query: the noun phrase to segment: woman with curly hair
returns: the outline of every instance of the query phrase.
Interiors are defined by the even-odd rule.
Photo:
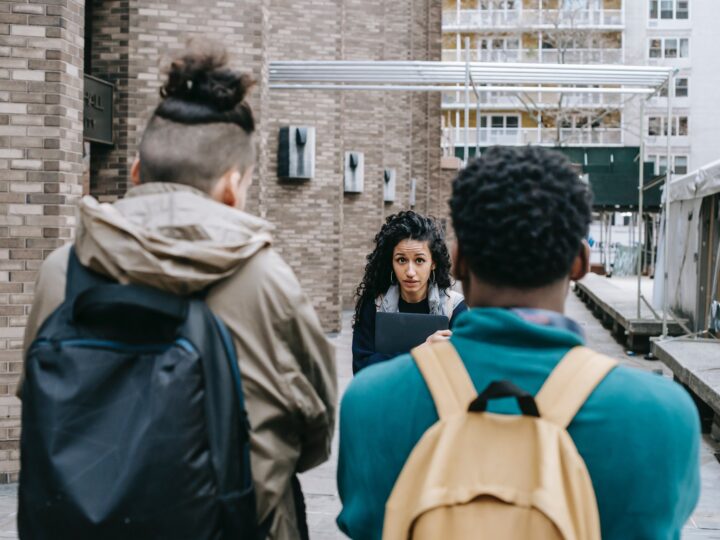
[[[451,289],[450,259],[443,232],[434,219],[409,211],[389,216],[374,240],[375,248],[368,256],[364,277],[357,290],[352,349],[354,374],[368,366],[388,359],[393,356],[375,351],[375,313],[380,312],[418,313],[447,316],[449,320],[451,329],[457,316],[467,309],[462,295]],[[442,330],[429,337],[428,341],[447,339],[451,336],[451,330]]]

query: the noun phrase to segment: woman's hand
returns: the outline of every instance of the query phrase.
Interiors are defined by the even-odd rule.
[[[452,334],[452,330],[438,330],[427,338],[426,343],[427,344],[449,340]]]

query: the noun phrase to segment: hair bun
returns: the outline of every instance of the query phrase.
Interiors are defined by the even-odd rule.
[[[168,70],[168,78],[160,93],[163,98],[173,98],[206,106],[219,113],[233,110],[244,100],[249,90],[255,83],[251,76],[235,72],[227,68],[227,54],[221,47],[207,45],[204,50],[194,47],[181,57],[172,62]]]

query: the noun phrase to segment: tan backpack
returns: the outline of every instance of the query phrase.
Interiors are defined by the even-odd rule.
[[[461,360],[449,341],[415,348],[412,354],[429,388],[439,415],[439,421],[426,431],[409,456],[386,505],[383,540],[545,539],[601,540],[600,526],[596,500],[589,473],[566,428],[594,389],[617,362],[583,347],[575,347],[559,363],[535,398],[506,381],[494,382],[479,396]],[[523,415],[504,415],[485,412],[489,399],[511,396],[518,398]]]

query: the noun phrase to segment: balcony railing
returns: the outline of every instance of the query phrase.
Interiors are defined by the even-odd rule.
[[[596,107],[622,108],[622,96],[618,94],[586,93],[571,94],[567,93],[563,96],[562,106],[571,108]],[[480,91],[480,107],[487,106],[516,108],[525,106],[517,96],[507,92]],[[560,95],[556,93],[522,92],[522,95],[526,95],[531,98],[533,103],[538,109],[557,108],[559,103]],[[464,91],[443,92],[442,102],[444,109],[463,109],[465,104]],[[474,92],[470,92],[470,109],[475,109],[477,103]]]
[[[479,128],[479,146],[502,145],[514,146],[532,144],[554,146],[558,144],[558,134],[556,128]],[[561,129],[559,138],[562,145],[579,146],[604,145],[619,145],[623,143],[622,128],[595,128],[591,130],[576,128],[572,129]],[[443,135],[442,139],[444,147],[452,147],[465,146],[465,129],[461,127],[443,128]],[[478,138],[478,130],[472,126],[468,132],[468,145],[474,147]]]
[[[610,64],[623,63],[623,49],[602,48],[592,49],[570,49],[563,51],[555,49],[541,49],[510,49],[500,50],[474,49],[470,51],[470,60],[481,62],[515,62],[538,63],[587,64]],[[466,55],[465,50],[451,49],[443,49],[442,56],[443,61],[465,61]]]
[[[622,10],[591,9],[583,10],[532,9],[528,10],[497,10],[493,9],[463,10],[458,11],[447,8],[443,13],[443,31],[471,31],[481,29],[514,28],[518,29],[527,28],[552,28],[557,27],[568,28],[622,28],[624,24],[623,14]]]

